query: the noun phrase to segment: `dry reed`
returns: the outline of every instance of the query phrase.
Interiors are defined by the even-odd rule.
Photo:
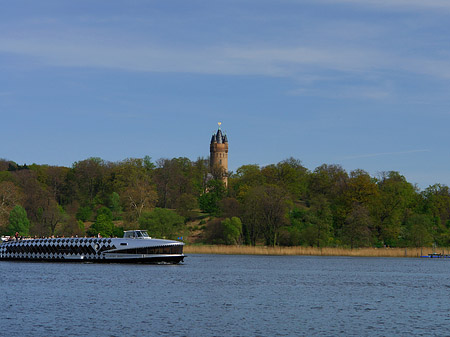
[[[214,245],[186,245],[184,248],[184,254],[206,254],[251,255],[299,255],[322,256],[348,256],[371,257],[418,257],[436,252],[443,254],[449,254],[449,248],[444,248],[434,249],[429,247],[417,248],[358,248],[354,249],[344,248],[335,248],[327,247],[323,248],[298,246],[292,247],[279,247],[257,246],[236,246]]]

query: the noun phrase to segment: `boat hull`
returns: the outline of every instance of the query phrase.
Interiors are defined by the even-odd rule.
[[[7,242],[0,245],[0,260],[7,261],[36,261],[59,262],[114,263],[135,263],[158,264],[175,264],[183,262],[185,256],[183,253],[183,243],[175,241],[155,239],[135,239],[101,238],[51,238],[47,239],[36,239]]]

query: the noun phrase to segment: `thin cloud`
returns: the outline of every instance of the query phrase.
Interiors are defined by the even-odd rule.
[[[401,155],[408,154],[421,153],[426,152],[430,152],[430,150],[424,149],[419,149],[417,150],[402,151],[396,152],[386,152],[380,153],[364,154],[352,156],[349,156],[340,158],[340,160],[350,160],[355,159],[368,158],[384,156]]]
[[[289,91],[287,94],[291,96],[302,96],[323,97],[339,99],[362,99],[379,100],[383,100],[387,99],[392,96],[393,89],[389,88],[380,87],[356,86],[338,86],[328,90],[319,89],[313,88],[300,88]]]
[[[386,50],[361,46],[333,45],[318,47],[309,45],[283,47],[277,46],[260,47],[256,44],[243,46],[221,45],[191,46],[187,48],[180,48],[136,41],[134,43],[118,40],[113,44],[91,34],[91,38],[82,40],[76,37],[63,34],[59,36],[27,38],[14,38],[0,37],[0,52],[23,55],[32,58],[34,63],[54,67],[96,67],[141,72],[169,72],[226,75],[250,75],[293,78],[297,80],[304,78],[315,79],[322,77],[337,77],[341,79],[343,74],[365,80],[373,74],[377,77],[384,73],[406,73],[443,79],[450,79],[450,61],[443,58],[438,59],[432,56],[417,56],[405,55],[400,51]],[[390,92],[374,88],[362,88],[355,94],[364,97],[378,99],[387,97]],[[354,88],[347,88],[337,94],[350,98],[358,90]]]
[[[450,2],[447,0],[363,0],[365,1],[357,0],[318,0],[326,3],[346,3],[355,4],[359,6],[367,6],[389,8],[401,8],[405,10],[411,10],[415,8],[428,9],[450,9]]]
[[[222,46],[193,47],[189,49],[181,49],[151,45],[144,46],[124,45],[119,42],[114,45],[108,45],[99,41],[93,41],[89,44],[66,37],[60,39],[0,38],[0,52],[13,53],[30,56],[47,65],[54,66],[83,67],[96,67],[113,68],[132,71],[177,72],[235,75],[258,75],[292,77],[304,73],[310,73],[321,69],[345,72],[358,73],[389,69],[398,69],[401,64],[407,64],[402,57],[379,51],[360,48],[339,47],[319,48],[314,47],[262,48],[256,46],[220,47]],[[424,62],[421,60],[414,60],[410,62],[412,66]],[[430,67],[430,74],[438,75],[436,69]],[[442,62],[441,66],[450,69],[449,63]],[[429,60],[427,64],[432,64],[433,60]],[[415,71],[417,67],[413,67],[410,71]]]

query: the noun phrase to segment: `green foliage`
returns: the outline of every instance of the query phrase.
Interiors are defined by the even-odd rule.
[[[0,182],[7,181],[12,181],[13,179],[13,174],[11,172],[7,171],[0,171]]]
[[[99,233],[103,237],[122,236],[122,230],[115,227],[113,221],[113,217],[112,213],[110,209],[106,207],[102,207],[97,210],[97,214],[95,222],[88,230],[87,233],[90,236],[97,236]]]
[[[97,210],[97,218],[96,223],[99,217],[100,216],[104,215],[104,218],[108,221],[112,223],[113,219],[113,215],[111,210],[108,208],[103,206]]]
[[[85,231],[85,226],[83,221],[79,220],[77,220],[77,222],[78,230],[82,232],[83,234]]]
[[[99,233],[103,237],[119,236],[120,234],[114,225],[112,221],[112,214],[105,211],[101,211],[97,216],[95,223],[88,229],[87,234],[90,236],[97,236]],[[110,211],[107,207],[106,210]]]
[[[149,172],[153,171],[156,167],[154,163],[152,162],[151,157],[147,155],[147,156],[144,157],[143,161],[145,169]]]
[[[157,163],[158,167],[155,169],[154,176],[154,180],[159,197],[157,204],[157,206],[165,208],[176,208],[180,198],[184,194],[192,194],[194,187],[194,179],[191,177],[194,169],[192,162],[188,158],[180,157],[181,158],[165,159],[160,159]]]
[[[371,230],[372,220],[367,209],[363,206],[355,203],[353,208],[346,220],[345,224],[343,228],[343,233],[342,238],[344,243],[348,245],[352,248],[358,247],[371,246],[372,242]]]
[[[243,227],[241,221],[238,217],[233,217],[222,220],[217,218],[209,222],[207,226],[206,235],[207,237],[206,242],[212,244],[220,244],[231,245],[242,244],[243,240]]]
[[[29,219],[28,219],[26,210],[21,206],[17,204],[12,210],[9,217],[9,227],[8,225],[9,233],[10,235],[14,235],[17,231],[21,236],[27,236],[29,235],[30,223]]]
[[[431,217],[424,214],[415,214],[406,221],[405,234],[404,232],[405,244],[408,246],[418,247],[431,246],[433,242],[432,231],[433,225],[433,221]]]
[[[226,191],[224,183],[220,180],[210,180],[207,184],[207,192],[203,194],[199,197],[199,203],[200,209],[204,212],[210,213],[217,216],[220,212],[220,206],[219,202],[225,197]]]
[[[168,209],[159,208],[155,208],[152,212],[143,212],[139,220],[139,226],[143,229],[147,229],[151,236],[164,238],[171,239],[175,239],[182,234],[183,230],[184,218],[173,211]]]
[[[397,246],[399,243],[399,239],[402,229],[402,223],[405,214],[417,206],[418,196],[414,187],[406,181],[405,177],[401,176],[398,172],[392,171],[382,173],[378,183],[379,192],[371,207],[372,209],[374,228],[374,235],[379,246],[387,245],[390,246]]]
[[[76,219],[85,222],[91,219],[91,217],[93,213],[92,208],[88,206],[84,206],[79,208],[76,214]]]
[[[261,234],[263,236],[267,245],[275,246],[278,242],[278,237],[280,232],[280,228],[287,223],[287,216],[290,205],[290,200],[285,190],[277,186],[269,185],[264,185],[251,188],[246,195],[244,201],[244,208],[243,219],[246,226],[246,233],[249,237],[252,245],[255,245]]]
[[[420,191],[397,171],[383,172],[375,178],[362,170],[354,170],[348,174],[341,166],[323,164],[310,173],[297,159],[289,158],[278,163],[264,166],[244,165],[228,176],[228,188],[220,179],[210,180],[217,172],[210,168],[208,159],[198,158],[195,162],[186,158],[158,159],[155,164],[150,157],[141,158],[128,158],[119,162],[108,162],[98,158],[90,158],[77,162],[70,168],[45,165],[20,165],[7,160],[0,160],[0,230],[6,233],[20,226],[26,227],[31,235],[50,235],[54,233],[68,235],[83,234],[85,222],[95,221],[89,230],[89,234],[116,235],[121,236],[120,228],[114,226],[112,220],[122,220],[125,228],[136,228],[138,222],[150,227],[153,236],[176,237],[184,231],[183,221],[201,220],[197,207],[207,213],[208,221],[202,220],[199,228],[206,227],[205,237],[212,242],[227,244],[241,243],[251,244],[327,246],[332,245],[346,245],[352,247],[375,246],[379,247],[388,246],[450,245],[450,187],[438,183]],[[156,206],[180,217],[174,222],[164,215],[148,216]],[[19,222],[19,214],[12,215],[12,209],[21,204],[27,213]],[[242,220],[241,230],[232,223],[234,216]],[[296,209],[289,212],[294,204]]]
[[[231,217],[233,218],[228,218],[222,221],[223,233],[223,237],[224,243],[228,245],[237,244],[241,244],[242,242],[242,224],[241,220],[237,217]]]
[[[283,187],[287,191],[295,198],[302,198],[306,194],[308,181],[308,170],[302,166],[300,161],[291,157],[274,165],[269,165],[263,168],[261,171],[265,178],[266,183]]]
[[[113,192],[110,197],[109,202],[109,207],[113,215],[113,219],[115,220],[120,219],[121,213],[122,213],[122,209],[121,205],[120,198],[119,194],[117,192]]]
[[[289,215],[291,226],[291,228],[287,228],[283,235],[283,240],[289,244],[287,245],[305,245],[319,247],[327,246],[330,242],[331,237],[332,219],[332,213],[330,207],[330,205],[324,196],[318,196],[311,200],[310,208],[306,209],[294,209]]]
[[[186,221],[194,218],[196,214],[197,213],[192,210],[198,208],[198,200],[192,195],[186,193],[181,195],[178,201],[177,211],[179,215],[183,216],[184,217]]]
[[[261,171],[260,167],[257,165],[244,165],[237,169],[236,174],[231,177],[230,181],[230,185],[233,190],[237,198],[242,201],[248,191],[253,187],[260,186],[265,184],[265,178]]]

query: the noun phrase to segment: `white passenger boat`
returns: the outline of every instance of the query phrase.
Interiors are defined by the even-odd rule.
[[[0,245],[0,260],[66,261],[93,262],[120,263],[167,263],[174,264],[182,262],[184,258],[183,249],[184,243],[177,241],[150,238],[146,230],[131,230],[124,232],[123,238],[56,238],[34,239],[11,240],[4,242]]]

